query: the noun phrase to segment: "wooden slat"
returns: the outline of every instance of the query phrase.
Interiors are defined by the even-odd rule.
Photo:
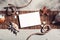
[[[6,21],[4,23],[0,24],[0,29],[7,29],[8,26],[6,25],[6,22],[8,24],[8,21],[11,21],[15,23],[18,25],[18,18],[17,19],[14,19],[14,17],[13,17],[14,15],[11,16],[6,16]],[[44,19],[43,16],[41,16],[41,21],[45,20],[45,21],[47,21],[51,26],[52,28],[58,28],[57,26],[50,24],[51,21],[51,19],[50,20],[48,20],[49,17],[45,17]],[[40,29],[41,28],[39,24],[38,26],[28,27],[27,28],[21,28],[21,29]],[[36,12],[36,11],[19,11],[20,14],[24,14],[24,13]],[[60,11],[51,11],[49,15],[53,16],[53,14],[57,13],[56,14],[59,12],[60,12]],[[5,14],[5,11],[0,11],[0,13]],[[60,28],[60,27],[59,28]]]

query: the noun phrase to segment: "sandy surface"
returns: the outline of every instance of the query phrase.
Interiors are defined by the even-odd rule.
[[[30,29],[32,30],[24,29],[26,30],[20,29],[20,31],[17,36],[10,32],[9,30],[5,29],[6,30],[0,29],[0,40],[26,40],[27,37],[33,33],[36,33],[41,31],[38,29]],[[40,35],[41,36],[37,35],[34,35],[29,38],[29,40],[60,40],[60,29],[53,29],[49,31],[49,32],[42,36]]]

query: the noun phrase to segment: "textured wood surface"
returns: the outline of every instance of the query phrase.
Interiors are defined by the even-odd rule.
[[[5,16],[6,19],[4,23],[0,23],[0,29],[7,29],[8,28],[7,23],[8,25],[10,20],[11,21],[15,23],[19,26],[18,18],[15,19],[14,16],[16,15],[11,15],[13,16]],[[58,13],[60,11],[51,11],[49,12],[48,12],[50,16],[46,16],[46,17],[41,16],[41,21],[45,21],[50,25],[51,25],[51,28],[60,28],[60,26],[56,26],[51,24],[50,23],[53,15]],[[19,28],[22,29],[40,29],[41,28],[40,25],[37,25],[35,26],[23,28]],[[29,13],[32,12],[37,12],[35,11],[19,11],[19,14]],[[5,11],[0,11],[0,13],[5,14]]]

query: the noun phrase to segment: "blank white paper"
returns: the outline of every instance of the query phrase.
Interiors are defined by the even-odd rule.
[[[26,27],[38,25],[42,24],[41,23],[40,16],[39,12],[32,12],[32,13],[20,14],[19,16],[20,24],[21,28]]]

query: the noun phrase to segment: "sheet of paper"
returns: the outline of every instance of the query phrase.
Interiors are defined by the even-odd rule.
[[[32,13],[20,14],[19,16],[20,24],[21,28],[26,27],[32,26],[39,25],[41,24],[40,17],[40,16],[39,12],[32,12]]]

